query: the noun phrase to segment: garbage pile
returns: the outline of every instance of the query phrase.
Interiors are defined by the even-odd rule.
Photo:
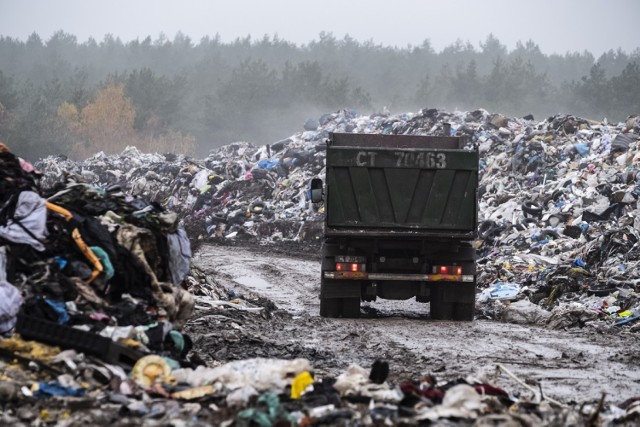
[[[183,286],[190,271],[191,244],[177,214],[140,198],[127,195],[116,186],[105,189],[73,180],[61,181],[45,192],[39,185],[40,174],[29,162],[16,156],[4,145],[0,143],[0,217],[0,357],[1,363],[0,390],[3,404],[56,396],[84,397],[97,385],[111,384],[111,390],[129,390],[126,383],[113,383],[126,378],[129,372],[140,381],[155,374],[139,365],[138,361],[165,356],[179,366],[192,366],[187,357],[192,346],[191,339],[180,331],[194,310],[195,299]],[[46,421],[46,416],[25,408],[26,413],[17,418],[22,422],[31,422],[37,418]],[[6,419],[1,424],[14,424]]]
[[[133,195],[143,197],[177,213],[184,219],[185,226],[194,239],[217,238],[224,240],[246,239],[265,241],[279,241],[312,240],[322,227],[315,225],[316,233],[313,237],[307,230],[322,219],[322,213],[306,200],[307,180],[321,173],[324,166],[324,147],[317,136],[317,144],[310,144],[305,140],[287,140],[260,148],[248,143],[236,143],[213,150],[207,158],[198,160],[173,155],[143,154],[133,147],[128,147],[120,155],[110,156],[99,153],[83,162],[75,162],[59,156],[48,157],[35,165],[43,173],[42,184],[45,188],[53,185],[63,176],[73,176],[73,179],[104,188],[119,186]]]
[[[324,174],[324,139],[332,132],[469,135],[469,148],[481,151],[478,265],[478,316],[559,328],[588,325],[600,329],[637,331],[640,323],[637,204],[640,188],[639,117],[631,117],[625,123],[607,124],[559,114],[537,123],[533,118],[509,118],[484,111],[453,112],[426,109],[414,114],[359,116],[346,109],[306,122],[304,131],[278,142],[258,147],[249,143],[234,143],[212,151],[206,159],[142,153],[131,146],[115,157],[100,153],[80,163],[57,155],[31,165],[0,146],[2,207],[1,213],[0,332],[7,336],[0,341],[0,394],[5,408],[0,419],[3,424],[81,423],[89,413],[94,424],[140,422],[155,425],[177,420],[196,425],[268,425],[294,423],[305,425],[426,423],[447,420],[472,423],[581,424],[605,417],[598,406],[570,410],[539,395],[514,396],[484,380],[467,378],[445,384],[429,376],[393,385],[386,383],[387,364],[380,360],[369,370],[354,365],[337,378],[315,378],[309,360],[248,359],[208,367],[191,349],[191,339],[180,330],[198,304],[243,306],[245,310],[262,309],[230,298],[190,270],[191,243],[199,239],[316,242],[324,209],[307,201],[307,182]],[[638,402],[629,401],[605,414],[611,422],[638,420]]]
[[[0,417],[2,425],[146,425],[241,426],[421,425],[435,423],[450,425],[607,425],[638,422],[640,407],[638,399],[631,399],[605,412],[601,403],[584,404],[577,411],[542,395],[532,388],[522,395],[516,396],[501,388],[476,378],[462,378],[444,383],[431,375],[393,385],[386,381],[389,367],[386,361],[376,360],[370,370],[353,364],[337,377],[316,378],[310,363],[307,359],[286,360],[257,358],[231,362],[212,368],[173,368],[160,356],[146,356],[138,361],[129,375],[114,365],[90,363],[75,352],[61,352],[58,348],[38,346],[37,367],[30,372],[19,371],[13,366],[2,364],[3,379],[0,383],[0,396],[3,407]],[[9,339],[1,341],[4,349],[13,345],[16,351],[34,353],[36,344]],[[32,382],[31,375],[44,376],[37,369],[46,370],[48,376],[55,379]],[[34,383],[30,388],[23,384]]]
[[[312,177],[324,177],[325,140],[331,132],[443,135],[468,135],[469,149],[478,149],[481,155],[479,202],[479,287],[488,290],[480,296],[479,314],[484,317],[526,322],[527,316],[512,316],[505,312],[525,305],[504,304],[509,300],[524,300],[553,314],[553,318],[533,317],[555,328],[590,325],[604,329],[627,325],[634,331],[640,328],[640,311],[638,288],[640,281],[638,234],[640,217],[637,200],[640,195],[640,116],[631,116],[624,122],[612,124],[561,114],[536,122],[533,117],[511,118],[481,110],[465,112],[424,109],[412,114],[359,116],[354,111],[342,110],[306,121],[303,130],[283,140],[258,147],[249,143],[235,143],[213,150],[206,159],[198,160],[170,155],[147,155],[129,147],[117,157],[99,153],[81,163],[51,156],[36,165],[43,173],[43,186],[54,185],[62,174],[75,176],[88,183],[107,188],[116,184],[136,196],[143,196],[179,213],[193,238],[246,239],[262,242],[285,241],[320,242],[323,205],[311,205],[307,199],[307,185]],[[510,298],[500,297],[505,282],[510,288]]]
[[[480,294],[480,312],[488,317],[519,323],[538,323],[555,329],[587,326],[611,331],[627,324],[633,332],[640,330],[640,281],[639,211],[640,181],[640,119],[634,115],[625,122],[612,125],[559,114],[542,122],[508,119],[494,133],[480,132],[478,139],[482,160],[479,237],[483,240],[479,252],[479,283],[487,288]]]

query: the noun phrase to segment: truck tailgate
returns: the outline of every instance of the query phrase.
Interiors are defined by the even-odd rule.
[[[327,226],[331,228],[346,228],[357,227],[414,231],[452,232],[465,233],[475,231],[477,215],[478,153],[474,151],[450,149],[357,147],[332,146],[327,149],[327,195],[326,204]]]

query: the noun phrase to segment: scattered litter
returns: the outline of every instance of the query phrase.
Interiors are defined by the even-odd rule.
[[[242,323],[230,316],[268,316],[271,308],[220,291],[191,267],[191,243],[200,241],[319,244],[325,207],[309,201],[309,182],[324,175],[325,141],[330,132],[466,135],[481,152],[477,248],[480,315],[491,319],[556,328],[610,328],[637,333],[640,316],[640,173],[639,120],[634,116],[618,125],[559,114],[538,122],[531,118],[510,118],[482,110],[459,112],[424,109],[416,113],[358,116],[354,111],[342,110],[305,121],[301,131],[283,140],[260,146],[241,141],[212,150],[205,159],[143,153],[131,146],[118,155],[97,154],[79,163],[59,155],[42,159],[33,167],[7,150],[0,151],[2,209],[0,213],[0,334],[0,357],[30,374],[0,379],[0,396],[16,410],[2,412],[0,423],[50,423],[82,416],[82,410],[43,408],[28,403],[53,396],[90,411],[97,395],[120,415],[158,422],[257,425],[296,423],[303,425],[361,424],[378,425],[467,422],[479,425],[510,424],[583,424],[586,418],[576,410],[559,419],[549,407],[565,405],[545,397],[525,379],[512,379],[538,397],[533,401],[518,397],[490,384],[461,380],[444,384],[429,380],[410,380],[397,386],[386,383],[389,366],[380,361],[371,371],[354,364],[336,378],[317,376],[309,359],[253,358],[207,366],[191,352],[194,343],[181,330],[196,310],[199,323],[216,318],[232,331],[243,331]],[[605,414],[598,406],[590,415],[611,422],[637,422],[640,405],[636,401],[610,406]]]
[[[479,295],[477,299],[478,301],[497,300],[511,300],[515,299],[518,295],[520,291],[520,287],[517,283],[501,282],[496,282],[495,284],[486,289]]]

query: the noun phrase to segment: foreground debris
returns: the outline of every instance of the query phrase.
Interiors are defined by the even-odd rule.
[[[190,269],[191,243],[200,241],[317,244],[323,211],[307,202],[307,181],[324,173],[324,139],[331,132],[359,132],[441,134],[445,128],[458,135],[469,135],[482,154],[481,169],[479,268],[483,294],[478,307],[479,316],[513,322],[543,324],[551,328],[591,327],[611,333],[636,333],[640,323],[637,215],[639,117],[614,125],[559,115],[540,122],[489,114],[484,110],[451,113],[427,109],[415,114],[362,116],[344,110],[321,117],[313,126],[284,140],[259,147],[243,142],[216,149],[203,161],[170,155],[143,154],[131,147],[118,156],[98,154],[81,163],[53,156],[36,164],[37,171],[3,147],[3,248],[1,332],[11,337],[1,340],[3,423],[75,425],[90,414],[95,424],[163,424],[175,419],[178,424],[272,425],[279,422],[313,425],[400,423],[413,424],[441,420],[463,423],[591,424],[638,420],[638,405],[634,397],[616,406],[593,403],[569,407],[539,395],[517,396],[489,383],[470,378],[442,382],[431,376],[387,384],[384,359],[369,367],[353,366],[337,377],[313,377],[313,357],[293,359],[248,359],[215,365],[191,349],[191,338],[181,329],[194,313],[225,317],[216,307],[268,318],[272,303],[239,297]],[[227,315],[229,328],[234,329],[234,317]]]

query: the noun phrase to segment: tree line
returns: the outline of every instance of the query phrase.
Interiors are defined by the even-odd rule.
[[[386,110],[397,113],[433,108],[470,110],[480,108],[513,116],[532,114],[538,119],[561,112],[600,120],[619,121],[640,112],[640,48],[629,53],[613,49],[596,58],[589,51],[544,55],[533,41],[520,42],[511,51],[491,34],[477,46],[460,40],[437,52],[426,39],[420,46],[390,47],[367,41],[361,43],[347,36],[339,40],[330,33],[320,33],[317,40],[300,46],[271,35],[256,40],[246,36],[224,44],[218,36],[203,38],[197,43],[179,32],[171,41],[164,36],[126,42],[109,35],[99,42],[93,39],[80,43],[74,35],[60,31],[43,41],[35,32],[26,41],[0,36],[0,139],[21,155],[33,159],[52,154],[64,154],[80,159],[98,151],[119,152],[129,144],[147,151],[171,152],[204,155],[212,148],[243,139],[258,144],[272,143],[301,129],[304,120],[344,108],[367,114]]]

